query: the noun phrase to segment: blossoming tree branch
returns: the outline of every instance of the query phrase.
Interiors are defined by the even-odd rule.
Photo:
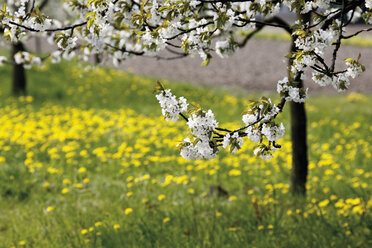
[[[162,84],[158,82],[154,92],[160,92],[156,96],[162,108],[162,112],[166,119],[174,122],[178,120],[180,115],[186,121],[191,131],[193,139],[187,138],[180,145],[180,155],[186,159],[208,159],[215,158],[221,146],[225,148],[229,146],[230,151],[234,153],[241,148],[244,143],[242,137],[246,137],[259,144],[254,153],[263,158],[268,159],[272,157],[272,152],[281,146],[275,142],[284,136],[284,128],[283,124],[278,125],[274,122],[275,118],[282,110],[284,106],[285,100],[282,101],[278,106],[272,103],[270,99],[263,97],[258,101],[251,101],[250,105],[243,117],[244,126],[236,130],[230,130],[218,127],[218,124],[211,110],[206,111],[202,109],[200,105],[194,106],[188,110],[188,105],[187,100],[183,97],[178,98],[171,93],[169,89],[165,89]],[[190,117],[186,117],[186,111]],[[267,142],[264,142],[264,137]]]
[[[360,61],[360,54],[356,54],[354,58],[342,58],[345,65],[337,69],[336,62],[342,41],[372,30],[368,24],[372,24],[372,0],[231,0],[89,0],[65,0],[62,6],[70,16],[64,20],[59,20],[39,11],[37,0],[9,0],[0,11],[0,20],[5,38],[14,43],[27,40],[31,33],[41,35],[57,48],[47,58],[57,63],[63,58],[71,58],[75,56],[83,60],[88,60],[90,55],[105,54],[103,63],[111,60],[115,66],[133,56],[149,56],[161,59],[174,59],[197,54],[203,59],[203,65],[207,65],[215,54],[223,58],[229,56],[247,43],[251,37],[267,26],[285,30],[292,38],[292,44],[288,56],[288,76],[282,79],[278,79],[277,90],[281,97],[280,103],[276,104],[264,97],[259,100],[251,102],[243,116],[244,127],[236,130],[231,130],[220,128],[211,110],[204,110],[199,106],[189,107],[185,98],[178,98],[159,83],[156,88],[157,96],[166,119],[175,121],[180,117],[186,120],[191,132],[192,138],[186,138],[179,148],[182,157],[189,159],[215,158],[220,149],[228,147],[231,152],[235,152],[242,147],[245,136],[258,144],[254,153],[263,158],[271,158],[274,151],[281,147],[277,142],[284,134],[283,124],[276,123],[275,118],[284,108],[286,101],[291,106],[293,162],[291,181],[294,191],[304,193],[307,173],[306,117],[304,103],[307,98],[308,90],[304,88],[302,81],[310,75],[313,81],[321,86],[331,86],[340,91],[346,90],[352,80],[365,70]],[[14,55],[13,62],[29,67],[35,64],[40,65],[44,61],[33,54],[23,51]],[[298,16],[294,23],[289,23],[277,16],[282,6],[287,7]],[[368,25],[355,33],[347,34],[347,26],[361,19]],[[0,57],[0,64],[6,62],[6,57]],[[166,50],[170,56],[164,57],[161,52]]]

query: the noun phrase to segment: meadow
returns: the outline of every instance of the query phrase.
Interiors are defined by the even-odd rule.
[[[372,201],[371,168],[372,120],[371,95],[351,94],[312,97],[307,103],[309,131],[310,172],[306,199],[292,197],[289,191],[289,179],[291,164],[291,150],[288,109],[279,117],[288,130],[281,143],[282,147],[271,160],[262,160],[252,155],[253,144],[246,139],[243,149],[234,155],[224,152],[214,160],[187,161],[180,157],[176,146],[188,133],[185,122],[167,123],[161,115],[161,110],[152,92],[157,80],[110,69],[85,69],[72,62],[29,70],[29,96],[10,97],[10,68],[1,68],[0,97],[0,247],[38,247],[42,248],[77,247],[372,247]],[[235,90],[206,88],[179,82],[164,82],[176,95],[185,97],[213,110],[221,127],[238,127],[242,125],[241,116],[250,99],[259,95]]]

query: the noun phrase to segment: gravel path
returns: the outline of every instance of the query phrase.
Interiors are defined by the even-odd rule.
[[[151,58],[139,57],[126,61],[121,68],[125,70],[129,70],[136,74],[171,80],[181,81],[185,81],[197,84],[219,86],[235,86],[242,87],[249,91],[271,91],[276,90],[277,81],[286,76],[286,61],[285,57],[289,49],[289,42],[258,39],[252,39],[245,47],[239,50],[230,58],[224,59],[214,56],[209,66],[201,66],[201,60],[198,56],[174,60],[158,60]],[[367,70],[358,78],[353,80],[351,84],[350,90],[365,93],[372,93],[372,47],[343,46],[339,52],[337,63],[342,68],[344,58],[352,57],[356,58],[360,52],[362,56],[361,62],[365,65]],[[313,83],[310,74],[308,78],[305,82],[306,87],[309,87],[311,94],[318,93],[338,93],[333,87],[328,87],[322,88]]]

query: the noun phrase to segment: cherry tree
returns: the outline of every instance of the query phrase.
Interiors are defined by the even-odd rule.
[[[26,48],[24,43],[28,43],[27,38],[29,37],[25,37],[21,39],[10,39],[6,42],[2,41],[0,44],[11,48],[11,59],[9,60],[5,57],[0,57],[0,64],[6,63],[12,65],[12,94],[15,95],[26,94],[27,84],[27,79],[25,70],[30,66],[25,66],[21,63],[19,53],[20,55],[23,51],[25,55],[29,55]],[[0,1],[1,4],[6,4],[12,11],[19,10],[21,5],[25,6],[25,9],[29,8],[30,10],[35,7],[36,2],[33,3],[33,6],[30,5],[31,2],[25,4],[21,1],[17,0],[6,0],[4,1]],[[41,0],[37,2],[39,10],[43,10],[50,5],[49,0]],[[34,61],[32,63],[41,65],[41,58],[33,57]],[[0,27],[0,32],[3,36],[4,32],[4,27]],[[35,49],[39,52],[40,52],[40,49]]]
[[[176,121],[180,118],[184,119],[190,129],[190,136],[179,145],[181,156],[187,159],[214,159],[222,148],[229,148],[232,153],[243,147],[244,136],[258,144],[253,153],[264,159],[270,159],[280,146],[277,142],[284,134],[284,125],[276,122],[276,118],[286,105],[290,104],[293,154],[291,181],[291,188],[294,193],[305,194],[308,165],[305,102],[309,91],[304,88],[303,80],[310,75],[315,84],[333,87],[338,91],[345,91],[349,86],[351,81],[366,69],[360,62],[360,55],[356,54],[354,58],[344,58],[344,66],[336,69],[336,62],[342,41],[371,30],[369,26],[354,33],[346,35],[347,26],[362,18],[366,24],[372,24],[372,0],[231,0],[75,0],[65,1],[63,7],[74,16],[73,21],[66,21],[43,14],[36,5],[34,0],[21,0],[17,10],[5,4],[0,12],[0,21],[4,29],[4,37],[12,41],[22,40],[31,33],[43,35],[56,45],[56,50],[50,54],[50,59],[55,62],[76,56],[80,59],[88,60],[89,56],[105,54],[103,62],[111,61],[115,66],[133,56],[148,56],[160,59],[174,59],[192,55],[199,55],[203,61],[203,65],[208,65],[213,56],[227,57],[242,47],[258,32],[267,26],[285,30],[292,38],[291,48],[288,54],[288,76],[278,80],[277,91],[282,99],[277,104],[264,97],[258,100],[252,100],[242,118],[244,124],[241,128],[234,130],[220,127],[211,110],[206,110],[199,106],[190,106],[185,98],[175,96],[159,82],[155,90],[164,115],[167,120]],[[14,56],[19,63],[26,67],[40,62],[35,55],[18,52]],[[289,23],[278,17],[281,6],[285,6],[298,16],[294,23]],[[164,57],[161,52],[167,50],[172,56]],[[326,52],[331,52],[331,56],[327,57]]]

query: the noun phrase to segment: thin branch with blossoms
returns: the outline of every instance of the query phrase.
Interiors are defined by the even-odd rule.
[[[246,125],[240,128],[233,130],[218,127],[218,123],[215,119],[211,110],[205,111],[198,105],[188,110],[188,104],[186,98],[180,97],[177,101],[177,97],[172,94],[169,89],[165,89],[159,81],[154,91],[162,109],[162,113],[167,121],[178,121],[178,115],[184,119],[189,127],[191,132],[191,138],[187,138],[179,145],[181,156],[187,159],[191,159],[214,158],[219,151],[220,147],[226,148],[229,147],[230,151],[234,153],[241,148],[244,143],[242,137],[247,137],[257,143],[257,149],[255,149],[255,154],[263,158],[271,158],[276,149],[281,147],[275,141],[283,137],[284,133],[284,128],[283,124],[277,125],[274,120],[283,109],[286,101],[284,96],[279,105],[272,104],[270,99],[262,98],[257,101],[251,101],[250,107],[243,115],[243,121]],[[183,113],[189,113],[189,118]]]

